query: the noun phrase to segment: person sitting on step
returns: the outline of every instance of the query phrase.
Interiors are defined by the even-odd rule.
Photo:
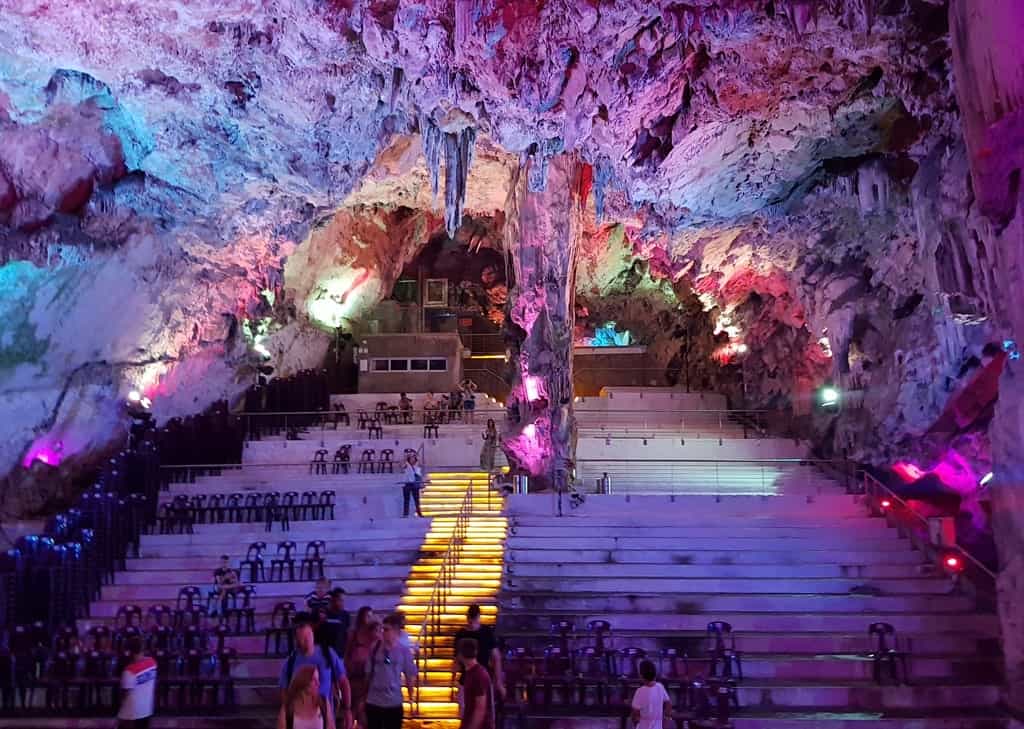
[[[331,581],[325,577],[321,577],[316,581],[314,591],[306,595],[305,601],[310,614],[318,623],[329,606],[331,586]]]
[[[221,555],[219,567],[213,572],[214,583],[211,592],[211,598],[215,598],[210,612],[211,616],[224,613],[229,596],[240,591],[243,587],[239,572],[231,566],[229,555]]]

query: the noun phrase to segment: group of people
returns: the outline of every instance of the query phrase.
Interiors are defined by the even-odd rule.
[[[277,720],[278,729],[402,729],[404,719],[403,688],[413,697],[418,671],[411,640],[405,630],[405,618],[401,612],[393,612],[380,621],[369,605],[358,609],[353,626],[345,604],[345,591],[322,577],[306,599],[307,611],[297,614],[293,621],[294,649],[282,663],[279,678],[281,702]],[[481,607],[472,604],[467,611],[465,626],[456,633],[453,678],[458,687],[457,696],[461,719],[460,729],[496,729],[496,708],[506,697],[499,640],[490,626],[481,625]],[[118,716],[120,729],[147,729],[153,712],[157,667],[155,661],[144,654],[141,638],[132,637],[127,645],[132,656],[120,679],[122,699]],[[643,684],[636,692],[631,703],[633,723],[640,729],[662,729],[662,718],[669,722],[673,705],[663,685],[657,682],[655,664],[645,660],[638,667]]]
[[[437,417],[445,419],[449,422],[458,419],[472,424],[476,405],[476,399],[477,385],[471,379],[467,379],[449,393],[443,394],[438,399],[432,391],[427,393],[423,404],[424,418]],[[406,400],[404,392],[401,397]],[[402,405],[400,400],[400,410]]]

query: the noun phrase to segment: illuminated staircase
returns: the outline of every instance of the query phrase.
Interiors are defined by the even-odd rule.
[[[490,494],[486,472],[435,472],[428,475],[429,484],[422,493],[422,511],[432,521],[417,562],[412,566],[399,609],[407,616],[407,631],[416,640],[427,613],[461,507],[466,506],[465,538],[452,565],[450,586],[440,618],[440,631],[431,626],[423,640],[418,708],[407,701],[405,715],[415,717],[404,726],[437,729],[453,729],[459,725],[458,708],[452,689],[455,632],[464,625],[466,609],[473,603],[481,605],[483,623],[493,625],[497,615],[497,596],[501,585],[506,523],[501,496]],[[472,495],[467,501],[467,494],[472,483]]]

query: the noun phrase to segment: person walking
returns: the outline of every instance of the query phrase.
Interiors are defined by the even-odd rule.
[[[422,470],[418,463],[418,459],[416,453],[409,453],[406,459],[403,481],[403,519],[409,516],[410,501],[414,502],[417,516],[423,517],[420,504],[420,493],[423,487],[423,477]]]
[[[347,639],[344,660],[350,679],[354,715],[360,729],[366,729],[365,708],[369,677],[368,667],[370,654],[374,646],[380,638],[380,623],[369,606],[363,606],[357,612],[355,625]]]
[[[282,704],[288,702],[289,690],[296,671],[300,668],[308,665],[316,668],[318,672],[318,691],[333,711],[335,694],[339,695],[338,714],[342,716],[341,729],[351,729],[352,717],[352,700],[350,683],[342,660],[331,647],[323,645],[317,646],[314,639],[314,622],[312,617],[304,613],[299,613],[294,620],[294,633],[295,649],[282,665],[279,680]]]
[[[118,714],[118,729],[148,729],[154,710],[154,692],[157,675],[157,666],[154,659],[144,655],[141,636],[131,636],[127,642],[127,649],[131,656],[130,662],[125,668],[120,677],[121,702]]]
[[[461,718],[460,729],[495,729],[495,704],[492,680],[486,668],[477,661],[479,646],[473,638],[466,638],[457,643],[457,656],[464,672],[464,683],[461,690],[463,703]]]
[[[399,642],[402,620],[400,616],[393,614],[385,618],[382,636],[371,652],[369,663],[369,685],[366,706],[367,729],[401,729],[403,722],[403,698],[402,691],[403,679],[410,698],[415,696],[414,690],[417,668],[411,651]]]
[[[280,709],[277,722],[277,729],[336,729],[334,713],[330,702],[323,697],[320,690],[321,685],[319,671],[315,665],[307,664],[296,670],[286,691],[285,698]]]
[[[347,640],[350,628],[351,616],[344,606],[344,588],[336,587],[329,592],[329,602],[326,608],[321,614],[316,631],[317,644],[331,646],[339,656],[345,656]]]
[[[671,700],[664,686],[656,681],[657,675],[655,665],[650,660],[642,660],[638,667],[640,676],[645,683],[636,690],[631,703],[631,717],[636,729],[660,729],[671,724],[673,707]]]
[[[480,469],[488,473],[492,473],[494,469],[495,458],[498,441],[498,435],[494,419],[487,419],[486,428],[482,435],[483,443],[480,454]]]

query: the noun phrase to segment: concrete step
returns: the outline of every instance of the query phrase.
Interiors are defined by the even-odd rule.
[[[522,580],[546,579],[551,580],[598,578],[626,578],[633,579],[656,578],[678,580],[686,580],[708,578],[731,579],[817,579],[834,578],[889,581],[895,578],[932,582],[942,577],[934,565],[866,565],[832,564],[772,565],[669,564],[561,563],[524,562],[518,560],[509,564],[508,574]],[[948,587],[948,581],[939,580]]]
[[[139,605],[145,612],[150,607],[157,604],[168,604],[173,608],[175,603],[173,599],[139,597],[133,597],[129,600],[103,600],[95,601],[90,604],[88,621],[94,622],[98,619],[114,617],[121,606],[125,604]],[[271,612],[276,604],[280,602],[291,601],[301,608],[304,603],[305,595],[313,588],[310,584],[308,589],[299,589],[292,593],[286,595],[262,597],[258,592],[252,603],[256,611],[256,628],[260,630],[268,626]],[[355,593],[346,595],[347,604],[354,607],[370,604],[375,610],[392,611],[399,602],[400,595],[398,591],[375,593]]]
[[[958,614],[974,610],[973,600],[967,596],[951,595],[939,597],[928,595],[875,596],[842,594],[751,594],[688,593],[671,594],[651,593],[619,594],[556,592],[504,593],[501,597],[501,609],[558,610],[616,612],[666,612],[695,613],[740,611],[762,613],[800,613],[810,611],[817,613],[876,613],[915,612],[941,614]]]
[[[108,585],[101,588],[101,601],[109,601],[128,603],[137,600],[164,602],[174,602],[181,586],[189,584],[197,584],[205,589],[210,583],[208,579],[206,582],[157,583],[126,585]],[[401,594],[404,583],[404,575],[388,578],[359,579],[340,575],[332,575],[333,580],[342,581],[346,592],[354,595],[369,594]],[[256,590],[257,598],[274,598],[274,602],[292,599],[297,595],[304,596],[314,589],[315,581],[291,581],[289,582],[262,582],[252,583]]]
[[[667,538],[684,541],[696,538],[765,538],[769,537],[792,538],[813,538],[825,531],[831,536],[855,537],[860,539],[898,537],[896,529],[890,527],[884,519],[865,519],[853,519],[841,524],[818,524],[780,525],[776,523],[750,524],[748,520],[744,520],[745,526],[737,525],[704,524],[684,525],[679,524],[663,525],[589,525],[577,523],[567,526],[559,524],[529,525],[513,520],[510,526],[509,535],[521,538],[589,538],[592,534],[604,537],[648,537]]]
[[[898,544],[892,551],[851,549],[828,549],[793,551],[781,549],[758,549],[754,551],[720,547],[680,549],[677,545],[656,550],[635,546],[631,543],[613,549],[573,548],[542,549],[528,544],[513,547],[511,538],[507,543],[509,563],[527,562],[531,563],[638,564],[723,565],[793,565],[814,564],[845,565],[900,565],[919,564],[924,560],[922,555],[911,550],[908,545]]]
[[[878,552],[885,553],[898,549],[909,549],[909,545],[903,544],[896,538],[864,539],[854,535],[845,536],[824,530],[813,536],[788,536],[737,537],[730,534],[722,534],[718,536],[692,537],[683,534],[673,537],[634,536],[622,537],[610,537],[594,534],[582,543],[579,537],[543,537],[535,538],[509,535],[507,546],[511,550],[542,549],[558,550],[578,548],[585,544],[588,549],[678,550],[695,549],[700,550],[783,551],[846,550],[855,549],[861,552]]]
[[[126,571],[115,574],[115,584],[141,584],[153,579],[184,584],[209,581],[216,566],[212,566],[208,569],[202,565],[198,566],[195,557],[165,557],[132,558],[126,561]],[[355,575],[368,577],[372,574],[378,574],[383,577],[394,576],[396,570],[401,569],[403,574],[408,573],[408,565],[415,561],[420,550],[406,550],[359,554],[354,552],[339,552],[326,554],[325,570],[330,574],[339,571],[351,572]],[[232,563],[236,566],[245,555],[236,551],[228,551]],[[269,558],[265,557],[265,569],[269,571]],[[186,575],[195,575],[189,579],[182,579]],[[302,560],[296,560],[297,568]]]
[[[934,710],[927,712],[904,712],[889,710],[885,712],[819,711],[814,709],[781,711],[758,711],[742,708],[731,716],[734,729],[1009,729],[1011,720],[992,707],[982,707],[977,709],[954,709],[950,711]],[[622,719],[618,716],[584,716],[574,717],[562,715],[544,717],[539,711],[529,714],[528,723],[529,729],[621,729]]]
[[[736,631],[736,646],[745,657],[781,653],[814,657],[820,655],[849,654],[865,654],[873,648],[864,625],[865,629],[850,633],[834,632],[764,632]],[[986,634],[959,631],[950,633],[902,632],[898,635],[898,647],[914,657],[959,655],[1000,659],[1001,651],[998,639]],[[626,630],[613,626],[612,637],[605,642],[609,647],[620,649],[634,647],[657,653],[668,647],[695,655],[703,651],[708,639],[704,630],[671,632],[646,630]],[[531,648],[538,655],[544,646],[557,641],[546,627],[543,631],[516,631],[508,629],[508,615],[503,614],[497,631],[509,645]],[[575,635],[572,645],[577,648],[594,644],[593,636],[580,632]]]
[[[578,611],[562,609],[514,610],[502,606],[502,624],[512,631],[547,631],[553,622],[566,619],[582,627],[592,620],[606,620],[617,630],[703,631],[710,620],[728,621],[736,630],[760,632],[805,632],[838,633],[865,632],[870,622],[883,621],[892,624],[899,633],[933,633],[947,631],[963,631],[969,634],[994,635],[998,633],[998,618],[991,614],[935,613],[930,611],[886,613],[839,612],[829,613],[783,613],[732,611],[650,612],[635,608],[625,612],[595,611]]]
[[[222,540],[213,541],[208,539],[196,540],[188,535],[179,535],[179,541],[168,541],[157,544],[142,543],[139,555],[149,558],[184,557],[204,557],[204,562],[215,564],[219,554],[228,554],[234,560],[244,557],[246,549],[251,542],[246,539],[233,540],[226,534]],[[444,549],[446,541],[425,543],[425,531],[423,537],[369,537],[361,538],[355,537],[343,540],[331,539],[326,541],[327,555],[354,551],[361,544],[368,555],[396,550],[421,550]],[[263,557],[267,568],[281,534],[277,534],[274,539],[265,538],[268,548]],[[285,538],[290,538],[286,532]]]
[[[662,578],[648,577],[596,577],[580,578],[554,577],[525,577],[517,571],[506,578],[504,587],[508,594],[559,593],[646,593],[674,597],[696,593],[725,593],[759,595],[783,593],[809,595],[847,595],[856,589],[873,590],[882,595],[946,595],[953,589],[950,580],[941,578],[861,579],[785,577],[733,578],[709,577],[705,578],[668,576]]]

